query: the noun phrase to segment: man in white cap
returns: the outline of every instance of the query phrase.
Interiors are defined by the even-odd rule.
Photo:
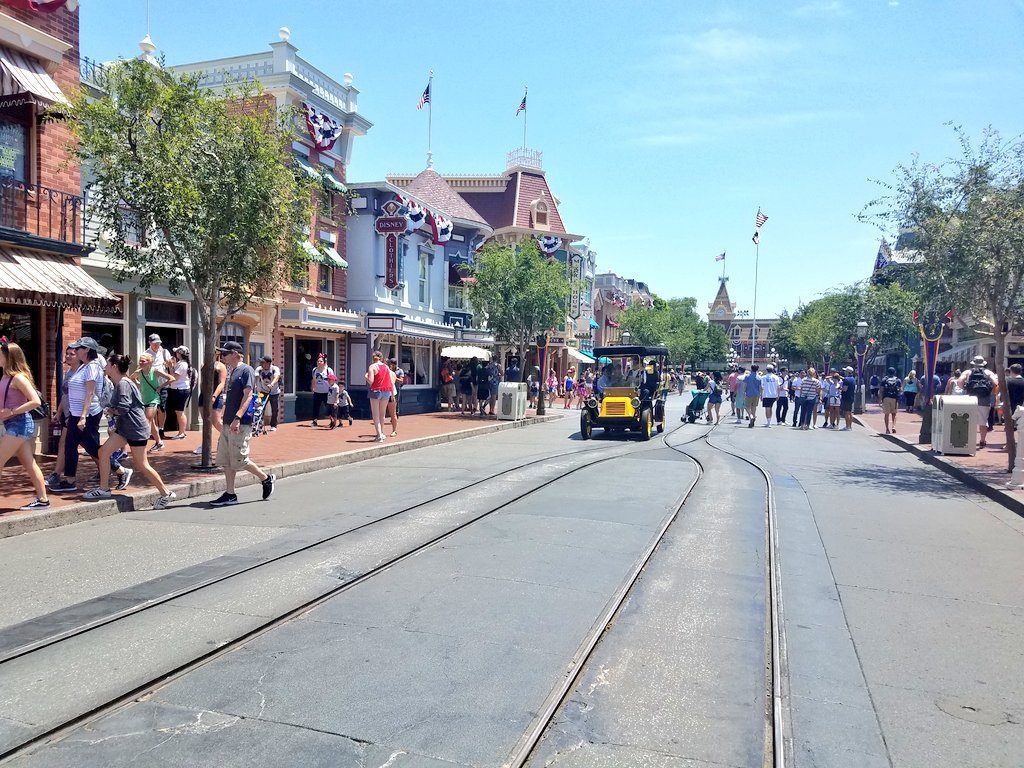
[[[973,358],[970,368],[961,375],[959,383],[965,395],[977,398],[978,404],[978,411],[979,449],[987,446],[986,438],[989,430],[988,422],[994,394],[998,391],[998,379],[995,373],[987,369],[987,362],[984,357],[978,355]]]
[[[766,368],[766,373],[761,379],[761,403],[765,410],[766,422],[763,426],[770,427],[772,419],[774,407],[779,394],[780,379],[775,373],[775,368],[773,364],[768,364]],[[756,409],[751,411],[756,414]]]
[[[152,332],[148,337],[148,347],[146,352],[152,356],[154,369],[167,372],[167,363],[173,359],[171,351],[162,346],[161,336]],[[163,446],[159,441],[162,437],[165,423],[167,397],[168,393],[166,387],[160,387],[159,402],[156,414],[156,423],[158,430],[158,447]]]

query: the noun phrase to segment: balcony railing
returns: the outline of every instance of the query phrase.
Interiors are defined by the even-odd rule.
[[[91,85],[96,88],[102,91],[107,91],[108,71],[102,64],[86,57],[80,57],[80,79],[83,84]]]
[[[83,217],[84,197],[38,185],[32,185],[10,180],[0,180],[0,229],[15,230],[40,237],[79,245],[83,243]]]

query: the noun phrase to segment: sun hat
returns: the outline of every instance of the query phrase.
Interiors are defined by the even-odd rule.
[[[983,367],[987,365],[986,359],[983,356],[979,355],[972,358],[972,365],[978,367]]]

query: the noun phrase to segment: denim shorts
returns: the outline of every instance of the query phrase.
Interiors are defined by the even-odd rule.
[[[370,399],[385,400],[390,399],[392,393],[390,391],[376,390],[370,390],[369,395]]]
[[[23,439],[34,439],[36,429],[34,421],[28,413],[24,413],[13,417],[3,422],[6,435]]]

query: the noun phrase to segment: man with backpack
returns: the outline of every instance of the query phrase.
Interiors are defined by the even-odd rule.
[[[961,375],[959,382],[966,396],[976,397],[978,404],[978,423],[979,437],[978,448],[985,448],[987,444],[986,439],[989,428],[988,420],[993,396],[998,390],[998,379],[995,373],[987,369],[987,361],[980,355],[973,358],[970,369]]]
[[[894,434],[899,399],[902,389],[902,381],[896,374],[895,367],[888,367],[886,376],[881,380],[881,402],[886,432]]]

